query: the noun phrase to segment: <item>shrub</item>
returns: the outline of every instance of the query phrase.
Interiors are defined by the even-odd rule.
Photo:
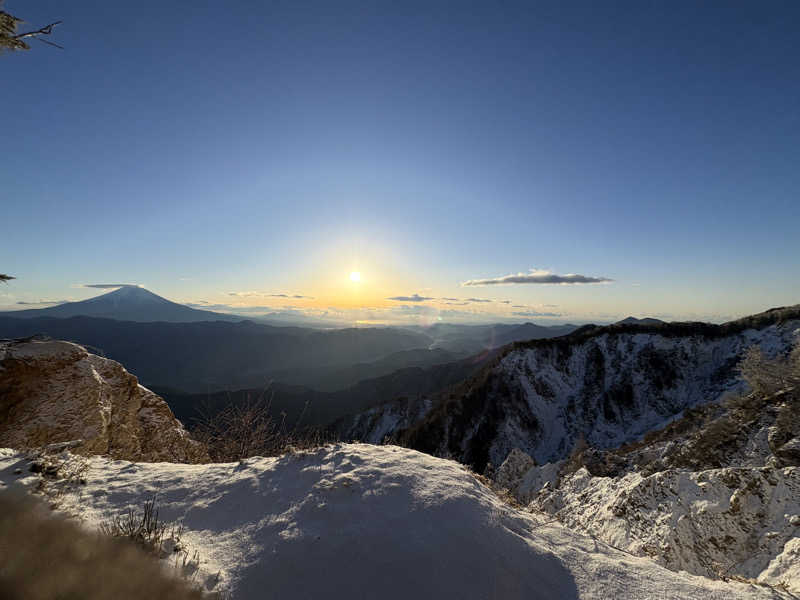
[[[333,441],[333,435],[317,429],[309,428],[299,429],[299,420],[291,429],[287,428],[284,412],[278,421],[271,416],[271,403],[262,396],[256,400],[247,399],[241,402],[232,402],[225,408],[216,412],[208,410],[202,411],[192,430],[192,437],[206,445],[212,462],[231,462],[255,456],[276,456],[299,450],[317,447]]]
[[[788,357],[777,357],[773,359],[767,358],[758,346],[752,346],[748,348],[739,364],[739,372],[755,394],[769,396],[782,391],[795,388],[800,385],[800,341],[797,341]]]

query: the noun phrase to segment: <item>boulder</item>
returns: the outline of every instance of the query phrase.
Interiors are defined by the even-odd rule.
[[[137,378],[115,361],[92,354],[78,344],[54,340],[29,339],[25,340],[0,341],[0,446],[16,448],[31,448],[66,442],[75,442],[70,449],[75,453],[107,455],[115,459],[152,462],[201,462],[208,459],[205,447],[190,437],[163,399],[139,384]]]

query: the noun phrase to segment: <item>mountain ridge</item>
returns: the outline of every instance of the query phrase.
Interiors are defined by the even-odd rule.
[[[387,436],[413,448],[463,461],[481,472],[488,463],[498,466],[512,448],[518,447],[541,462],[565,457],[581,436],[602,448],[636,438],[688,408],[712,400],[737,384],[735,368],[745,348],[756,342],[771,355],[789,348],[795,326],[800,328],[800,305],[773,309],[723,324],[691,323],[587,325],[564,337],[511,343],[474,376],[440,393],[422,398],[388,403],[352,417],[340,427],[345,437],[378,443]]]

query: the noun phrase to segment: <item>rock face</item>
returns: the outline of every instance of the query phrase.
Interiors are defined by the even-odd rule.
[[[634,440],[672,420],[688,408],[710,402],[741,385],[736,366],[750,345],[759,345],[769,357],[788,351],[800,322],[800,307],[779,309],[723,325],[695,323],[652,324],[625,324],[599,328],[588,327],[564,337],[515,344],[481,374],[438,395],[412,404],[404,402],[389,403],[352,418],[349,431],[345,428],[342,438],[378,442],[387,436],[403,444],[438,456],[453,457],[482,473],[487,463],[497,468],[514,448],[518,448],[541,464],[566,458],[581,439],[596,449],[609,449]],[[786,446],[785,454],[796,452],[793,446]]]
[[[207,459],[205,448],[190,437],[162,399],[143,386],[117,362],[91,354],[81,346],[69,342],[50,340],[0,341],[0,445],[17,448],[36,447],[53,443],[82,440],[72,451],[82,453],[107,455],[115,459],[142,461],[198,462]]]
[[[696,472],[672,469],[646,476],[633,472],[620,477],[592,477],[584,467],[563,479],[555,491],[542,490],[530,508],[553,515],[572,530],[587,533],[611,545],[639,556],[647,556],[670,569],[711,577],[737,576],[773,585],[782,585],[795,593],[800,592],[800,573],[797,567],[800,523],[800,471],[797,467],[777,468],[730,467]]]

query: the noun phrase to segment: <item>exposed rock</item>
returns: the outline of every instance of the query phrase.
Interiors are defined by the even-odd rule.
[[[729,468],[701,471],[669,470],[646,476],[630,473],[618,478],[592,477],[584,467],[563,478],[557,488],[541,490],[530,507],[553,515],[573,530],[588,533],[616,547],[641,556],[648,556],[670,569],[711,577],[738,576],[774,585],[782,584],[795,593],[800,592],[800,570],[796,568],[800,520],[795,516],[800,510],[800,468]]]
[[[521,479],[536,463],[529,455],[515,447],[509,454],[498,469],[495,475],[495,483],[502,488],[511,490],[518,486]]]
[[[108,455],[113,458],[140,461],[198,462],[208,458],[205,448],[191,438],[161,398],[143,386],[117,362],[91,354],[81,346],[64,341],[32,339],[0,342],[0,445],[17,448],[39,447],[55,443],[81,440],[70,450],[79,453]]]

